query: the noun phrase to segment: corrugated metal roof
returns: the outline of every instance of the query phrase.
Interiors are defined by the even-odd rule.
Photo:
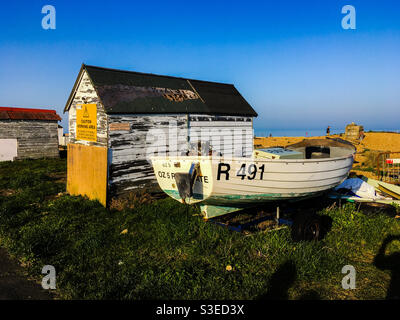
[[[68,111],[82,72],[86,70],[104,106],[107,113],[188,113],[226,115],[258,116],[254,110],[236,89],[233,85],[174,77],[103,68],[94,66],[82,65],[80,73],[63,112]]]
[[[61,117],[57,114],[55,110],[39,109],[22,108],[8,107],[0,107],[0,120],[36,120],[57,121],[61,121]]]

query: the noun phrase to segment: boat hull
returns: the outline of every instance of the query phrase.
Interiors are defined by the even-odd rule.
[[[212,157],[152,157],[152,162],[155,175],[162,190],[176,200],[190,204],[199,203],[204,214],[208,218],[252,206],[273,201],[298,200],[317,196],[337,186],[346,179],[353,163],[353,154],[343,157],[323,159],[285,159],[235,158],[228,159]],[[190,198],[182,199],[174,177],[176,173],[188,172],[193,163],[199,163],[199,173],[193,184],[193,193]],[[211,210],[210,208],[215,206],[222,210]]]

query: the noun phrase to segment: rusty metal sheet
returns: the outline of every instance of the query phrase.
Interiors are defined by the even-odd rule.
[[[57,121],[61,121],[61,117],[57,114],[55,110],[39,109],[18,108],[8,107],[0,107],[0,119],[23,120],[38,120]]]
[[[109,126],[109,130],[112,131],[130,131],[130,126],[129,122],[124,122],[120,123],[110,123]]]
[[[10,119],[10,118],[7,111],[4,111],[0,110],[0,120],[6,120]]]

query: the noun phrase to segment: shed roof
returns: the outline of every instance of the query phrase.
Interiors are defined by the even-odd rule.
[[[97,67],[83,64],[76,82],[63,112],[68,111],[73,99],[83,71],[86,70],[98,95],[107,113],[111,114],[148,113],[186,113],[253,116],[258,115],[232,84],[228,84],[174,77]]]
[[[58,121],[62,120],[58,114],[57,114],[55,110],[41,109],[22,108],[10,107],[0,107],[0,120],[37,120]]]

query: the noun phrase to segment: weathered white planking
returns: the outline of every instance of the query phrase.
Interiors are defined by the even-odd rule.
[[[118,194],[126,192],[135,188],[152,187],[157,185],[156,179],[154,175],[152,167],[149,161],[149,157],[153,155],[163,155],[171,153],[171,151],[179,152],[182,150],[187,150],[187,115],[109,115],[109,122],[112,128],[127,127],[120,124],[129,123],[129,130],[109,130],[109,136],[108,145],[112,150],[112,158],[110,162],[109,179],[110,188],[113,194]]]
[[[117,115],[108,115],[109,128],[108,133],[108,145],[112,152],[112,159],[110,160],[109,181],[110,186],[114,193],[123,193],[136,187],[153,186],[157,184],[149,159],[152,156],[171,156],[184,154],[188,149],[188,145],[197,141],[209,141],[214,150],[230,156],[241,156],[250,157],[253,151],[253,123],[251,117],[172,114],[153,114],[137,115],[125,114]]]
[[[107,115],[104,110],[104,108],[96,92],[86,71],[84,71],[80,80],[74,97],[71,104],[69,111],[69,143],[76,143],[86,145],[107,146],[107,132],[108,128],[107,123]],[[97,142],[94,142],[76,139],[76,106],[84,104],[89,104],[92,103],[97,103]]]
[[[17,154],[14,159],[19,159],[51,157],[59,157],[58,144],[58,135],[57,130],[58,126],[57,121],[27,120],[0,120],[0,139],[17,139]]]
[[[227,156],[236,156],[251,157],[253,150],[253,122],[251,117],[229,116],[201,115],[189,115],[189,128],[190,142],[193,143],[206,140],[210,141],[212,149]]]

